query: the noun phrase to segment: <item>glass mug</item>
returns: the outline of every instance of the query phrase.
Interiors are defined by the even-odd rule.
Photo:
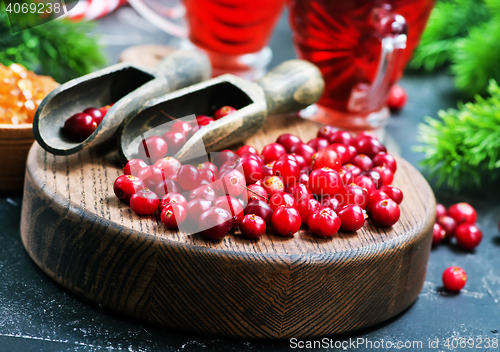
[[[354,131],[382,129],[390,115],[386,103],[390,89],[401,77],[406,63],[410,58],[419,41],[436,0],[348,0],[290,0],[290,23],[292,28],[294,45],[298,56],[315,64],[320,68],[325,80],[325,92],[317,104],[301,112],[301,116]]]
[[[249,79],[257,78],[265,73],[265,68],[272,58],[271,50],[266,46],[273,30],[284,8],[286,0],[129,0],[130,4],[144,17],[161,29],[170,34],[190,41],[186,45],[192,44],[206,52],[210,59],[214,70],[214,76],[224,73],[230,72]]]

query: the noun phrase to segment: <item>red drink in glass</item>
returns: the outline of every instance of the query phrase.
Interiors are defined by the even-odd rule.
[[[318,103],[318,109],[311,118],[323,122],[353,130],[372,129],[382,127],[389,114],[385,104],[391,86],[401,78],[405,64],[410,58],[419,41],[435,2],[434,0],[353,0],[345,1],[323,0],[290,0],[290,21],[293,32],[294,44],[299,57],[317,65],[323,74],[325,81],[325,93]]]

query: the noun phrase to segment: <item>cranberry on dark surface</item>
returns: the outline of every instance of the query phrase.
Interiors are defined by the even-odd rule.
[[[97,124],[98,126],[101,122],[105,115],[103,112],[98,109],[91,107],[84,110],[83,109],[83,113],[85,113],[93,117],[95,121]]]
[[[398,111],[402,109],[406,104],[408,99],[407,93],[406,93],[405,89],[398,85],[394,85],[390,90],[389,95],[387,101],[388,107],[393,111]]]
[[[457,224],[455,220],[451,217],[447,215],[445,215],[438,218],[437,217],[437,221],[445,231],[446,233],[446,238],[452,238],[454,235],[455,230],[457,226]]]
[[[459,224],[456,228],[454,234],[458,245],[467,250],[472,250],[478,246],[482,240],[483,234],[481,230],[475,225],[470,223],[465,222]]]
[[[142,189],[133,194],[130,198],[130,206],[133,211],[138,214],[143,215],[148,215],[154,213],[158,209],[159,205],[159,199],[157,195],[152,191],[148,189]]]
[[[216,121],[217,120],[224,117],[237,111],[238,110],[230,106],[223,106],[214,112],[213,117]]]
[[[224,209],[215,207],[211,207],[200,215],[198,222],[198,226],[200,230],[201,235],[208,239],[213,240],[220,240],[224,238],[227,233],[231,230],[233,223],[233,219],[231,215]]]
[[[244,215],[253,214],[257,215],[265,221],[268,228],[272,226],[271,222],[273,211],[269,205],[265,201],[258,199],[251,199],[248,203],[244,209]]]
[[[132,195],[136,193],[139,190],[146,188],[144,182],[139,178],[135,176],[131,175],[121,175],[116,179],[114,183],[113,190],[116,196],[120,199],[125,201],[129,201]]]
[[[442,216],[447,215],[447,211],[446,207],[442,204],[438,203],[437,205],[436,203],[436,219],[437,219]]]
[[[477,218],[477,214],[474,208],[470,204],[463,202],[451,205],[448,209],[448,215],[455,220],[457,224],[466,223],[471,224],[475,224]]]
[[[443,272],[442,279],[443,284],[445,288],[450,291],[456,292],[461,290],[465,285],[467,280],[467,276],[465,271],[461,267],[453,266],[448,268]]]
[[[239,228],[243,236],[249,239],[257,239],[263,236],[266,231],[267,226],[264,220],[260,217],[254,214],[248,214],[250,215],[245,215],[239,225]]]
[[[273,212],[271,220],[273,229],[277,233],[282,236],[290,237],[300,230],[301,224],[301,218],[300,214],[296,208],[292,207],[284,206],[280,206]]]
[[[320,237],[330,237],[336,234],[340,228],[341,224],[341,221],[339,217],[332,209],[328,208],[323,208],[315,211],[310,214],[308,221],[308,225],[312,233]]]
[[[432,241],[432,245],[436,245],[440,243],[446,236],[446,233],[444,229],[438,223],[434,223],[433,228],[433,234]]]
[[[69,138],[77,142],[83,141],[89,137],[95,130],[97,128],[98,124],[92,116],[88,114],[84,113],[76,113],[66,120],[64,124],[63,130],[65,135]]]
[[[199,127],[200,128],[201,128],[214,122],[216,121],[214,119],[207,116],[203,116],[205,117],[198,119],[197,117],[197,123]]]
[[[143,160],[139,159],[132,159],[127,162],[127,163],[123,169],[125,175],[130,175],[137,176],[139,172],[143,169],[148,166]]]
[[[150,136],[140,142],[138,149],[138,154],[140,159],[145,160],[148,164],[153,164],[159,159],[164,158],[167,154],[168,150],[168,146],[164,139],[160,137],[156,136]]]
[[[341,221],[341,230],[349,232],[354,232],[362,228],[365,222],[365,214],[363,210],[359,205],[355,204],[351,204],[344,207],[337,213]]]
[[[161,212],[160,217],[161,222],[169,229],[176,229],[185,222],[187,216],[185,208],[181,205],[174,203],[170,203],[164,207]]]

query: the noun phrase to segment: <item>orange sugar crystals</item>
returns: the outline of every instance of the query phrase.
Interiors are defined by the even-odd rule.
[[[47,76],[40,76],[18,64],[13,64],[8,67],[0,64],[0,124],[13,124],[32,123],[36,109],[45,97],[47,95],[60,85],[52,78]]]

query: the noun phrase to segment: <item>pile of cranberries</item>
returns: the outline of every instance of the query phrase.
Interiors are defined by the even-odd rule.
[[[118,177],[114,184],[114,193],[122,200],[129,203],[133,211],[139,214],[154,214],[159,208],[161,221],[170,229],[181,228],[193,233],[198,232],[210,240],[221,240],[232,228],[237,227],[246,238],[259,239],[269,228],[281,236],[292,236],[305,224],[315,236],[332,237],[340,229],[350,232],[358,231],[364,224],[368,213],[375,224],[386,227],[394,225],[400,217],[399,204],[404,200],[401,190],[391,185],[397,167],[395,159],[375,137],[368,133],[361,133],[354,138],[350,133],[331,126],[325,126],[317,132],[317,137],[304,144],[298,136],[290,134],[280,135],[276,142],[269,144],[259,153],[253,146],[244,145],[235,152],[225,150],[216,154],[211,161],[196,165],[183,165],[177,160],[162,153],[155,153],[159,148],[150,148],[146,159],[132,159],[124,166],[124,175]],[[174,122],[170,131],[179,129]],[[144,160],[151,160],[152,165],[148,165]]]
[[[86,109],[79,113],[74,114],[65,121],[63,129],[64,134],[69,138],[74,141],[81,142],[88,138],[95,130],[99,125],[109,109],[113,105],[108,105],[99,109],[91,107]]]

